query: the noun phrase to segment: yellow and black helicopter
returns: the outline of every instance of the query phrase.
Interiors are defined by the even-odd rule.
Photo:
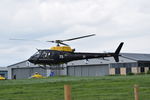
[[[46,67],[48,65],[57,65],[67,63],[71,61],[78,60],[86,59],[87,61],[87,59],[98,58],[110,57],[114,57],[115,61],[117,62],[119,61],[120,51],[123,45],[123,42],[120,43],[120,44],[114,53],[91,53],[79,52],[75,52],[75,49],[73,49],[67,44],[63,42],[84,38],[96,35],[94,34],[90,34],[92,35],[88,35],[74,38],[63,40],[47,41],[48,42],[56,43],[58,45],[54,47],[53,47],[50,49],[45,49],[39,50],[32,56],[28,59],[28,61],[35,64],[42,65]],[[63,46],[60,46],[61,45]]]

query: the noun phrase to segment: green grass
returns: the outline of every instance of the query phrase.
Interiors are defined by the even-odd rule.
[[[134,96],[133,89],[134,84],[138,84],[140,86],[139,90],[140,100],[149,100],[150,96],[150,75],[134,75],[132,76],[114,76],[94,77],[54,77],[43,79],[36,79],[16,80],[6,80],[0,81],[0,100],[64,100],[64,88],[63,90],[64,84],[70,84],[72,87],[72,100],[134,100]]]

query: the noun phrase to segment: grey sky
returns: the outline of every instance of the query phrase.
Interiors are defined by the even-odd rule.
[[[92,33],[95,33],[97,36],[77,41],[67,42],[78,51],[100,52],[107,51],[114,51],[120,42],[122,41],[126,42],[121,52],[149,53],[150,53],[150,48],[148,44],[150,41],[150,5],[150,0],[1,0],[0,3],[0,62],[0,66],[5,66],[27,59],[35,52],[36,52],[36,48],[48,48],[55,45],[44,42],[39,42],[39,43],[28,41],[30,42],[18,41],[10,41],[9,38],[15,38],[34,39],[43,40],[41,41],[60,39],[65,39],[85,35]]]

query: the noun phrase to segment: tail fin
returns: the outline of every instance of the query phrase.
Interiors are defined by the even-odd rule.
[[[121,42],[117,49],[116,50],[114,54],[114,58],[116,62],[119,62],[119,54],[124,43],[125,42]]]

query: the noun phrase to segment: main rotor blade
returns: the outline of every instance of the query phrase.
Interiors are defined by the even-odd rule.
[[[88,35],[79,37],[69,39],[63,40],[61,41],[64,42],[65,41],[69,41],[79,39],[88,37],[96,35],[97,34],[90,34],[92,35]]]
[[[47,41],[45,42],[50,42],[55,43],[55,41]]]
[[[21,39],[11,38],[8,40],[13,40],[26,41],[41,41],[39,40],[35,40],[25,39]]]
[[[66,45],[64,46],[68,46],[70,45],[60,42],[59,44]]]

